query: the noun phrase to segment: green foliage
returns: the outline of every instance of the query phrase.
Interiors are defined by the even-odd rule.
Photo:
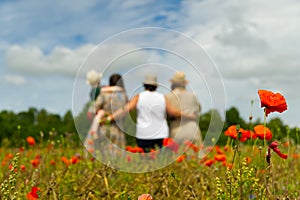
[[[18,147],[25,145],[24,139],[28,136],[33,136],[37,141],[44,140],[48,140],[50,132],[55,132],[56,137],[59,138],[66,135],[68,133],[72,135],[74,140],[78,141],[75,127],[73,117],[70,111],[66,112],[66,114],[62,117],[57,114],[49,113],[44,109],[38,110],[34,108],[29,108],[28,111],[24,111],[17,113],[10,111],[2,111],[0,114],[0,144],[13,146]],[[7,139],[10,142],[7,145]]]
[[[14,112],[5,110],[0,112],[0,144],[8,146],[21,146],[25,145],[24,139],[28,136],[33,136],[37,141],[42,140],[46,141],[49,137],[50,133],[59,139],[61,136],[72,138],[74,145],[79,144],[79,140],[78,133],[81,138],[87,133],[90,127],[91,123],[87,118],[86,114],[89,106],[88,102],[78,116],[73,117],[71,111],[67,111],[64,116],[47,112],[45,109],[38,110],[35,108],[30,108],[26,111],[15,113]],[[252,129],[254,125],[261,124],[263,123],[258,119],[254,122],[250,122],[246,123],[240,116],[237,108],[233,107],[226,111],[225,121],[218,111],[214,109],[208,111],[200,116],[199,124],[203,139],[206,135],[208,130],[212,133],[219,130],[221,125],[224,132],[230,125],[236,124],[240,124],[242,129]],[[300,143],[299,128],[290,128],[286,125],[278,118],[274,118],[267,123],[267,127],[269,127],[273,134],[275,140],[285,139],[296,143]],[[135,145],[135,136],[136,112],[132,111],[126,118],[124,124],[124,132],[125,132],[128,145]],[[217,141],[217,145],[225,145],[227,141],[227,137],[221,134]],[[40,137],[42,132],[43,138]]]
[[[240,117],[238,109],[234,107],[229,108],[226,112],[225,123],[225,127],[223,128],[227,129],[229,126],[233,125],[238,124],[242,125],[240,126],[245,128],[243,129],[248,129],[249,127],[241,117]]]
[[[216,177],[217,199],[252,199],[250,198],[263,199],[266,195],[266,191],[265,184],[256,174],[256,170],[254,167],[250,167],[247,163],[246,159],[244,159],[241,167],[235,170],[228,168],[227,169],[224,176]]]
[[[18,164],[18,160],[20,156],[20,155],[18,152],[14,158],[13,159],[10,168],[9,174],[7,179],[3,180],[3,181],[1,184],[1,192],[3,195],[3,199],[6,200],[12,200],[17,199],[18,194],[17,189],[17,180]]]
[[[74,118],[77,133],[81,136],[79,137],[82,138],[85,136],[89,129],[91,124],[91,121],[88,120],[87,115],[86,115],[89,108],[89,103],[87,103],[84,107],[80,114]]]

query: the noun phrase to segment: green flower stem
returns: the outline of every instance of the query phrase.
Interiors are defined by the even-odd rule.
[[[264,131],[264,149],[266,149],[266,144],[267,146],[266,141],[266,126],[267,122],[266,118],[267,120],[266,109],[264,109],[264,128],[265,126]]]

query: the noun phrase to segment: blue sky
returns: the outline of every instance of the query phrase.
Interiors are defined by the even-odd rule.
[[[182,33],[196,42],[206,51],[217,67],[223,80],[226,100],[226,108],[233,106],[237,107],[246,120],[251,111],[255,118],[262,118],[262,111],[259,107],[257,89],[267,89],[281,93],[286,97],[288,104],[288,111],[281,114],[273,113],[268,116],[282,118],[284,122],[293,126],[299,126],[300,120],[298,116],[300,97],[299,91],[300,69],[299,41],[300,29],[300,1],[292,0],[240,1],[236,0],[184,1],[162,1],[158,3],[152,0],[138,1],[75,1],[39,1],[35,0],[21,1],[12,1],[0,1],[0,87],[1,93],[0,110],[13,110],[17,112],[26,110],[30,107],[45,108],[51,112],[64,114],[67,110],[72,109],[73,86],[81,84],[82,97],[78,103],[83,104],[88,100],[89,87],[85,82],[85,70],[79,68],[89,54],[98,44],[123,31],[146,27],[159,27],[171,29]],[[149,61],[149,57],[155,61],[168,59],[177,60],[169,55],[165,56],[157,51],[140,52],[124,61],[120,60],[120,67],[115,69],[125,73],[129,66]],[[193,77],[192,72],[186,69],[187,78],[202,104],[203,112],[215,107],[222,112],[222,108],[211,104],[209,92],[204,86],[204,81]],[[128,78],[128,91],[133,91],[134,85],[140,84],[139,79],[135,82]],[[163,73],[158,77],[167,84],[167,80],[171,78],[171,73]],[[177,42],[177,38],[168,37],[162,42]],[[252,99],[255,103],[253,109],[249,106]],[[102,82],[107,85],[107,75]],[[79,78],[75,79],[76,72],[79,72]],[[214,97],[223,100],[223,95]],[[173,64],[167,62],[163,64]]]

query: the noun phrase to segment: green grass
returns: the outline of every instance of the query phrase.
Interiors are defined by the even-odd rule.
[[[152,195],[154,199],[270,199],[296,199],[300,197],[299,190],[300,162],[297,157],[299,149],[296,145],[286,147],[280,144],[281,151],[289,154],[288,159],[284,160],[273,152],[270,166],[265,160],[265,149],[260,150],[256,147],[245,145],[239,146],[233,163],[234,149],[230,147],[225,151],[223,147],[219,148],[226,156],[226,163],[217,161],[213,158],[216,154],[216,147],[201,160],[190,148],[186,153],[186,158],[181,162],[174,162],[166,167],[152,172],[142,173],[131,173],[119,171],[109,167],[90,157],[84,158],[84,150],[80,148],[68,148],[61,144],[51,146],[38,144],[32,147],[28,147],[23,151],[16,149],[0,149],[1,168],[0,173],[1,189],[0,193],[1,199],[5,199],[5,192],[9,194],[7,199],[27,199],[26,195],[30,192],[32,187],[36,186],[40,188],[39,199],[136,199],[140,194],[148,193]],[[66,157],[68,161],[77,154],[77,163],[67,165],[62,161],[62,157]],[[204,164],[209,159],[214,160],[213,164],[209,167]],[[40,163],[35,168],[31,162],[35,159]],[[25,166],[25,170],[21,170],[21,165]],[[127,165],[133,165],[132,161]],[[147,167],[141,163],[141,167]],[[174,154],[174,159],[178,156]],[[227,167],[232,164],[232,168]],[[126,159],[125,157],[119,159]]]

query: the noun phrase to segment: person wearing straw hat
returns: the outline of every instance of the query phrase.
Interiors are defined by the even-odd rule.
[[[182,113],[178,110],[170,105],[169,101],[165,97],[164,95],[156,91],[158,85],[157,80],[157,76],[153,74],[146,74],[143,84],[145,90],[132,98],[126,106],[122,109],[116,111],[107,117],[102,118],[100,123],[109,121],[113,121],[117,119],[132,110],[136,109],[137,113],[136,136],[135,134],[137,145],[140,147],[146,152],[148,152],[156,147],[162,148],[163,143],[163,139],[168,137],[169,133],[169,129],[166,118],[167,114],[176,117],[184,117],[194,119],[195,117],[194,115]]]
[[[193,142],[195,144],[200,145],[202,142],[202,138],[201,133],[198,122],[199,115],[200,117],[201,106],[196,96],[190,91],[186,90],[186,86],[188,82],[185,77],[185,73],[180,71],[175,72],[171,80],[170,79],[172,92],[166,95],[167,100],[168,99],[172,106],[179,108],[182,111],[188,113],[192,113],[197,116],[197,120],[187,119],[182,119],[178,117],[170,117],[169,123],[170,129],[170,135],[174,140],[180,144],[182,144],[187,141]]]

